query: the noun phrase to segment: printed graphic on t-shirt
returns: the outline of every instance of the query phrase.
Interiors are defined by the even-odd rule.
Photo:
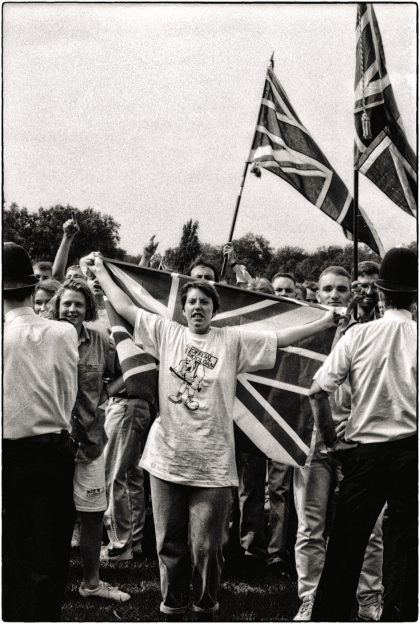
[[[200,392],[202,388],[202,382],[205,377],[206,369],[214,369],[217,363],[218,358],[191,345],[187,345],[185,358],[180,361],[174,368],[170,367],[171,372],[180,382],[176,395],[170,395],[168,398],[175,403],[180,403],[185,396],[184,404],[187,408],[193,411],[197,410],[200,405],[195,394]]]

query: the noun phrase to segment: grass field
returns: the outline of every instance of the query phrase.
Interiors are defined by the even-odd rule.
[[[72,554],[69,580],[62,615],[64,621],[88,622],[93,621],[126,622],[137,621],[144,622],[159,621],[163,619],[159,613],[160,593],[158,565],[156,559],[147,559],[142,563],[129,562],[101,563],[101,579],[116,585],[131,594],[131,600],[125,603],[118,603],[94,598],[84,599],[78,594],[78,588],[81,578],[80,556]],[[276,578],[267,576],[249,583],[232,576],[224,580],[220,594],[220,610],[217,617],[218,621],[291,621],[298,608],[299,603],[297,595],[296,583],[282,583]],[[191,619],[190,611],[186,617],[187,621]]]

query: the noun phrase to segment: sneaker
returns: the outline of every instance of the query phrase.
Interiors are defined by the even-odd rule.
[[[381,602],[375,602],[368,605],[359,605],[358,619],[364,621],[380,621],[382,613],[383,608]]]
[[[90,589],[83,587],[81,584],[79,588],[79,593],[83,598],[94,597],[103,598],[113,600],[120,602],[127,602],[130,598],[130,594],[123,592],[116,587],[110,585],[110,584],[103,581],[99,581],[99,585],[94,589]]]
[[[100,560],[105,561],[129,561],[133,560],[133,555],[130,549],[122,549],[114,548],[110,545],[101,549]]]
[[[303,600],[297,613],[293,619],[295,621],[311,621],[312,612],[314,603],[314,598],[308,598]]]

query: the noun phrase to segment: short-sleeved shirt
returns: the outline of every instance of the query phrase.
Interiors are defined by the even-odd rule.
[[[237,374],[248,371],[272,368],[275,362],[277,347],[276,333],[272,331],[262,332],[249,331],[238,328],[211,328],[207,334],[196,334],[180,324],[142,310],[138,310],[134,336],[135,342],[143,344],[144,349],[159,360],[159,396],[160,414],[152,426],[140,465],[156,477],[169,481],[202,487],[224,487],[238,484],[234,452],[233,413]]]
[[[3,436],[7,439],[16,439],[58,432],[62,430],[70,430],[71,412],[76,398],[77,386],[77,365],[78,361],[77,332],[70,324],[45,319],[35,314],[31,307],[21,307],[6,313],[4,327],[4,351]]]
[[[103,386],[103,378],[111,374],[112,364],[111,360],[113,352],[110,348],[110,337],[100,330],[88,329],[84,323],[81,334],[79,348],[78,383],[77,399],[73,410],[72,417],[73,433],[80,444],[77,461],[88,462],[97,458],[102,452],[107,439],[104,428],[104,415],[98,408],[100,398]]]
[[[415,434],[417,430],[416,418],[417,340],[417,327],[409,311],[390,309],[385,311],[383,318],[368,323],[353,325],[339,341],[317,374],[316,378],[321,388],[328,393],[333,392],[342,384],[348,375],[351,388],[351,415],[346,428],[345,436],[348,441],[363,443],[385,442],[404,438]]]

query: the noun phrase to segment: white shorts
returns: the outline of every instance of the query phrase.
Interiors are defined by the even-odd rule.
[[[107,507],[105,479],[105,469],[104,454],[102,453],[99,457],[88,463],[76,462],[75,467],[73,486],[75,507],[77,511],[88,512],[96,512],[105,511]]]

